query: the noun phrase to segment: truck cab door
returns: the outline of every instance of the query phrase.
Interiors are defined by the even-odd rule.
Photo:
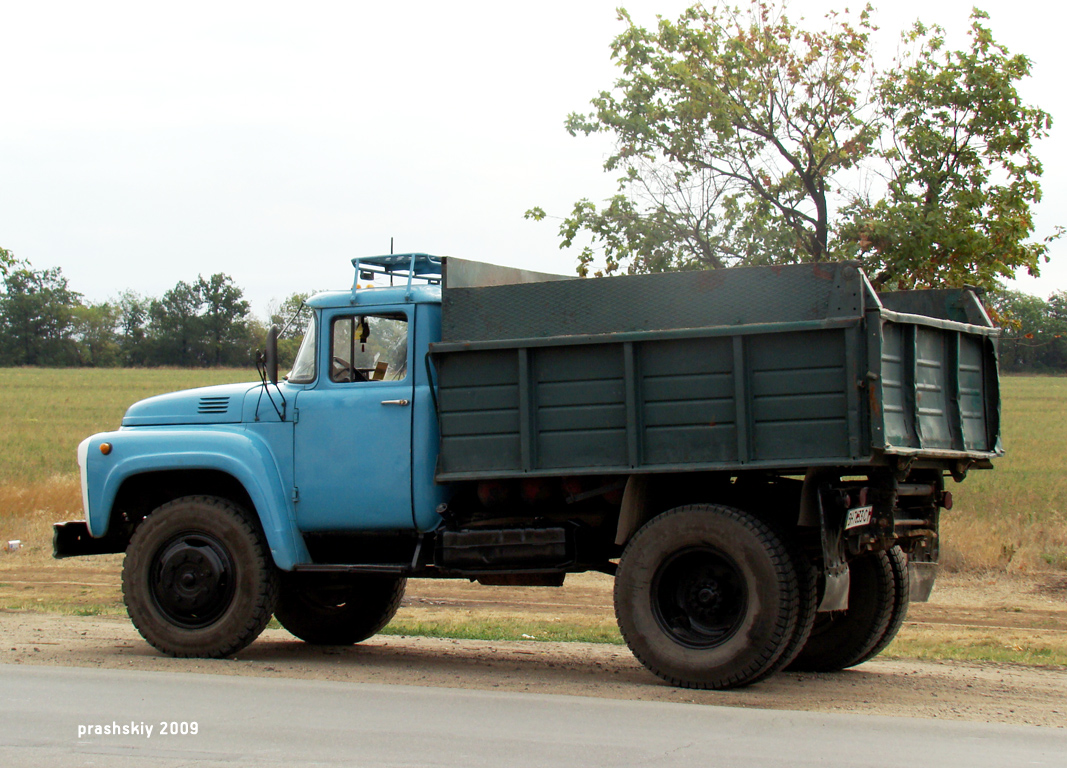
[[[328,531],[411,530],[414,526],[411,490],[411,448],[414,378],[408,339],[412,317],[410,307],[372,311],[356,307],[324,313],[316,385],[296,394],[297,420],[294,429],[294,469],[297,524],[301,531]]]

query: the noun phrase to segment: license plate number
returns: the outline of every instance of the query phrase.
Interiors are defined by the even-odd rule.
[[[873,513],[873,506],[865,506],[849,509],[845,526],[845,530],[869,524]]]

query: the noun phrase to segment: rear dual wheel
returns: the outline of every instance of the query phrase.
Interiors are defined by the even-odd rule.
[[[695,505],[675,509],[653,519],[637,532],[623,553],[615,579],[614,602],[620,631],[634,655],[652,672],[674,685],[691,688],[728,688],[746,685],[771,672],[796,635],[801,602],[796,567],[786,547],[767,525],[740,510],[716,505]]]
[[[366,574],[339,580],[330,579],[311,574],[286,574],[282,584],[282,590],[274,616],[284,628],[305,642],[322,645],[349,645],[360,642],[377,633],[388,624],[399,608],[406,586],[406,578],[388,575]]]
[[[885,552],[868,552],[850,561],[849,607],[845,610],[819,614],[806,644],[789,666],[791,670],[821,672],[837,671],[858,665],[872,658],[886,648],[896,635],[907,614],[910,586],[906,555],[898,545]]]

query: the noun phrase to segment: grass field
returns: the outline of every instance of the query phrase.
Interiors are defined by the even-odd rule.
[[[21,539],[30,555],[47,555],[51,547],[51,522],[82,518],[76,455],[77,444],[89,434],[117,429],[128,405],[151,395],[200,386],[255,380],[255,371],[248,369],[48,369],[17,368],[0,370],[0,444],[8,446],[5,460],[0,463],[0,542]]]
[[[51,521],[81,517],[75,451],[77,444],[88,434],[117,428],[127,405],[153,394],[205,385],[254,380],[255,374],[251,369],[113,369],[0,369],[0,444],[8,445],[8,455],[0,467],[0,541],[18,538],[47,549]],[[1067,453],[1067,377],[1006,377],[1003,381],[1003,438],[1007,453],[994,471],[974,471],[962,485],[949,484],[957,503],[943,518],[943,563],[948,570],[969,572],[996,571],[1067,570],[1067,475],[1062,466]]]

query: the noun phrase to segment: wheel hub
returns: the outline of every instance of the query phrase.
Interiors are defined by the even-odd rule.
[[[693,548],[677,553],[663,562],[654,576],[652,591],[653,612],[662,629],[678,643],[690,648],[707,648],[719,645],[733,636],[743,619],[747,606],[747,590],[739,570],[732,560],[717,550],[710,548]]]
[[[160,549],[153,561],[151,584],[153,596],[158,607],[174,623],[189,628],[197,628],[209,625],[219,618],[230,604],[234,589],[234,564],[226,548],[216,538],[200,533],[185,533],[177,536]]]

